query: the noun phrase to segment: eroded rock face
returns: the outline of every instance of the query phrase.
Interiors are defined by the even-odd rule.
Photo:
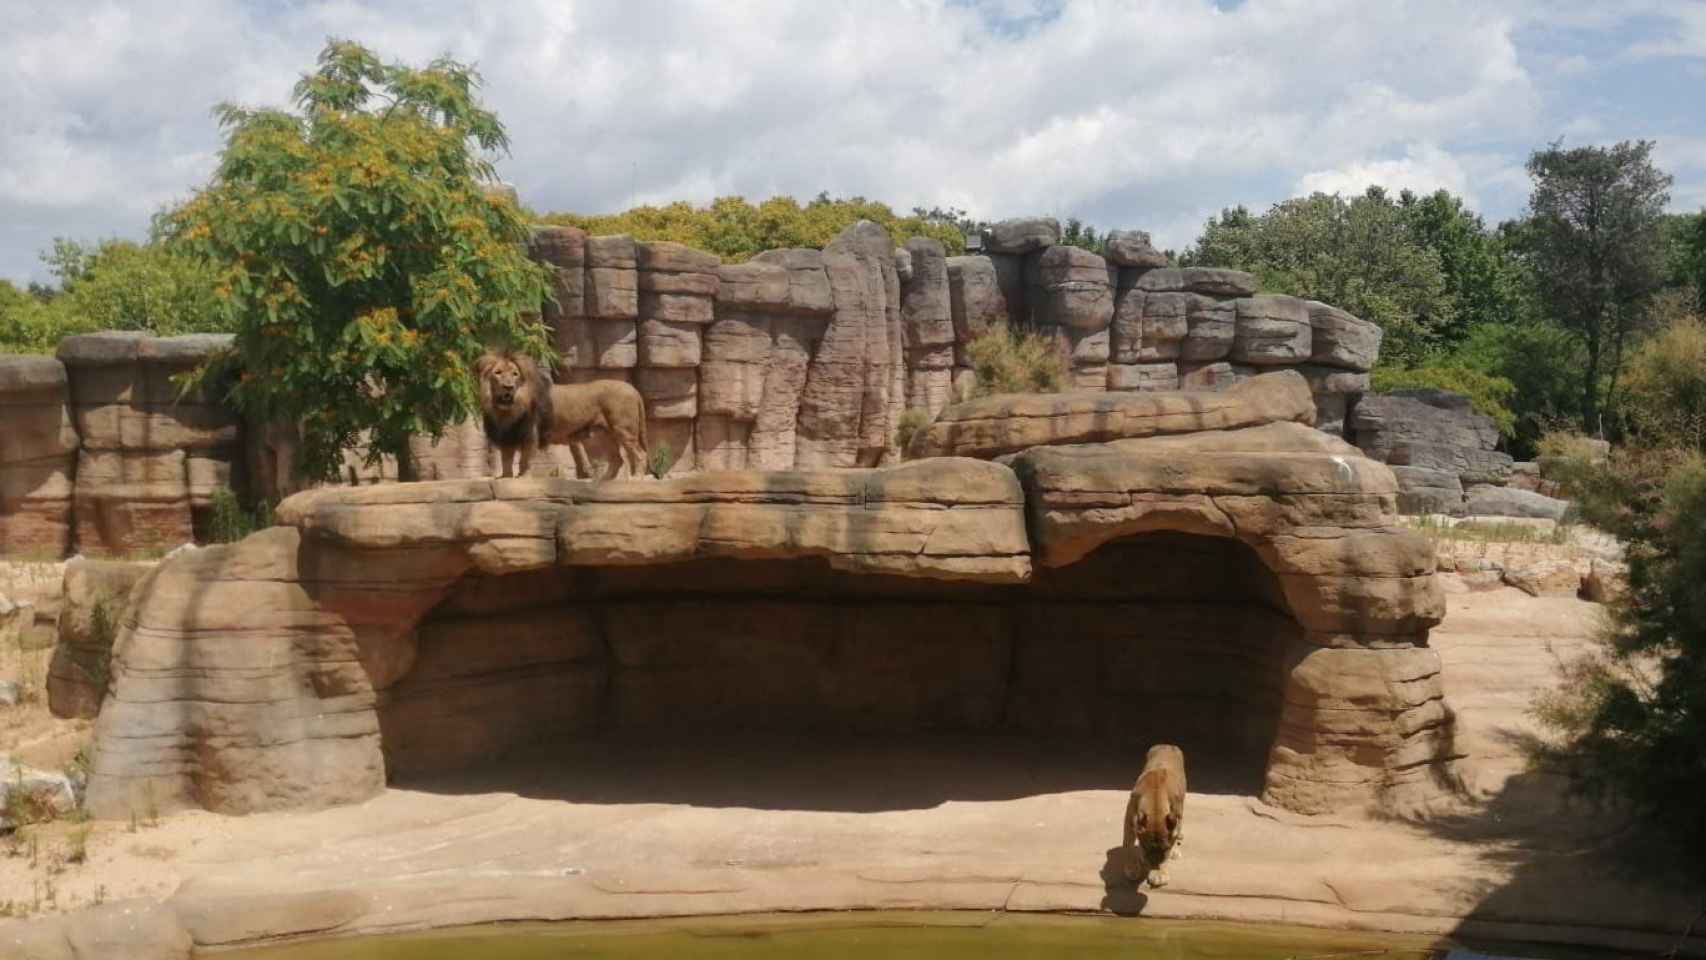
[[[237,812],[359,801],[396,775],[453,767],[541,736],[593,735],[598,728],[940,729],[1141,739],[1168,717],[1167,697],[1214,697],[1230,709],[1188,712],[1168,732],[1201,750],[1255,756],[1271,803],[1309,812],[1377,801],[1390,809],[1426,803],[1450,779],[1449,720],[1426,633],[1442,613],[1429,543],[1392,523],[1396,483],[1390,470],[1306,425],[1311,405],[1300,375],[1264,376],[1228,393],[1195,395],[1194,427],[1171,402],[1124,412],[1139,438],[1028,449],[1005,464],[946,456],[875,470],[704,473],[662,481],[464,481],[310,490],[284,502],[275,527],[240,542],[171,556],[136,587],[111,655],[112,685],[98,720],[88,804],[102,816],[124,816],[149,783],[160,801]]]
[[[1001,395],[950,406],[914,438],[908,450],[909,457],[960,456],[993,457],[1047,444],[1090,443],[1124,438],[1236,428],[1284,420],[1311,422],[1315,408],[1304,377],[1292,371],[1282,371],[1252,379],[1214,396],[1177,392],[1036,395],[1030,394]]]
[[[1472,411],[1468,397],[1444,390],[1414,389],[1361,397],[1347,424],[1347,434],[1367,455],[1397,467],[1417,468],[1428,473],[1410,471],[1400,478],[1420,482],[1410,499],[1416,502],[1436,502],[1442,494],[1432,492],[1450,487],[1438,475],[1453,474],[1463,488],[1477,484],[1502,485],[1511,474],[1512,458],[1496,450],[1498,430],[1491,418]],[[1462,513],[1462,504],[1440,504],[1447,509],[1428,512]]]
[[[0,431],[0,554],[31,554],[54,560],[66,554],[71,542],[73,478],[79,441],[71,419],[69,385],[64,365],[56,358],[32,356],[0,356],[0,417],[6,425]]]
[[[190,371],[232,342],[229,335],[194,335],[159,338],[128,332],[105,332],[64,338],[57,354],[68,370],[73,420],[81,440],[74,493],[75,549],[89,555],[118,554],[166,548],[193,541],[199,517],[205,517],[217,489],[230,486],[233,466],[242,456],[240,422],[236,414],[217,400],[214,389],[183,396],[172,377]]]
[[[132,588],[157,566],[152,562],[106,561],[77,557],[65,565],[62,608],[57,621],[58,637],[46,682],[49,709],[59,718],[93,718],[98,714],[110,677],[110,658],[113,641],[127,613]]]

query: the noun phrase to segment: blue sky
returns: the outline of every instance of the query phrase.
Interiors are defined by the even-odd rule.
[[[55,238],[142,237],[150,214],[205,183],[220,146],[209,108],[220,99],[279,105],[329,34],[359,39],[389,57],[418,63],[445,52],[481,66],[485,99],[508,125],[514,150],[499,166],[527,203],[541,210],[611,211],[639,202],[777,193],[867,195],[898,207],[952,205],[992,218],[1038,213],[1075,216],[1103,227],[1144,227],[1169,247],[1190,243],[1209,214],[1238,202],[1257,209],[1307,190],[1358,192],[1368,184],[1457,191],[1493,220],[1518,214],[1529,191],[1523,164],[1530,150],[1562,136],[1569,145],[1655,138],[1659,163],[1675,176],[1674,210],[1706,207],[1706,0],[1416,0],[1152,0],[546,0],[315,2],[0,0],[0,277],[44,278],[37,254]]]

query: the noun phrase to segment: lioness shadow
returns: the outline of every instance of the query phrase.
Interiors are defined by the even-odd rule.
[[[1140,916],[1148,902],[1148,896],[1140,891],[1138,883],[1124,876],[1126,857],[1122,847],[1116,846],[1107,850],[1105,862],[1100,872],[1106,891],[1100,905],[1102,909],[1120,916]]]

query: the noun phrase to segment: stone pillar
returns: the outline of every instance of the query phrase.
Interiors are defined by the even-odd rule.
[[[71,547],[73,478],[79,444],[68,404],[70,397],[66,367],[53,357],[0,355],[0,418],[6,426],[0,430],[0,556],[25,555],[56,561],[68,553]]]
[[[950,402],[956,338],[951,305],[947,260],[943,247],[938,241],[916,236],[907,242],[905,251],[910,267],[901,276],[902,317],[905,341],[906,373],[906,406],[910,409],[923,409],[932,417]]]

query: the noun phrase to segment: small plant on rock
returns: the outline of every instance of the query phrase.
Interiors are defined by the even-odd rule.
[[[668,442],[659,442],[651,451],[649,459],[648,470],[654,478],[661,479],[666,475],[674,463],[674,454]]]
[[[927,410],[919,408],[913,408],[905,411],[900,417],[896,427],[896,445],[903,453],[917,434],[928,426],[933,419]]]

